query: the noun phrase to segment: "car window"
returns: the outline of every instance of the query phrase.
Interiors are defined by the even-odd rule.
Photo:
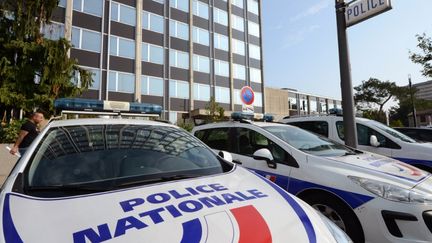
[[[415,143],[417,142],[413,139],[396,130],[385,125],[379,122],[370,120],[369,123],[370,123],[374,126],[384,131],[392,136],[405,142],[411,143]]]
[[[352,150],[343,145],[337,143],[323,136],[320,136],[314,133],[301,129],[297,127],[286,125],[288,126],[272,126],[264,127],[264,129],[268,131],[292,146],[297,149],[307,153],[319,156],[342,156],[348,154],[355,154],[355,151]]]
[[[211,148],[213,149],[226,151],[231,152],[232,150],[230,145],[229,132],[229,128],[211,128],[213,129],[208,129],[202,130],[195,132],[195,136],[205,143],[206,144]]]
[[[400,149],[399,145],[398,145],[388,138],[375,130],[367,126],[358,123],[356,124],[357,130],[357,139],[358,145],[371,146],[370,141],[370,136],[374,135],[377,137],[379,144],[380,142],[380,147],[389,148],[396,149],[394,148]],[[336,122],[337,132],[340,139],[344,140],[344,128],[343,123],[342,121],[338,121]]]
[[[288,124],[293,125],[301,128],[318,134],[323,136],[328,137],[328,122],[324,121],[303,121],[301,122],[296,122],[290,123]]]
[[[75,185],[93,183],[104,183],[121,181],[128,183],[132,183],[150,178],[155,179],[164,177],[173,173],[203,175],[224,172],[222,163],[203,143],[188,133],[175,127],[144,125],[125,125],[90,125],[55,127],[48,130],[29,162],[26,178],[29,187],[41,187]]]
[[[236,147],[237,149],[236,153],[246,156],[252,156],[257,150],[265,148],[269,150],[274,158],[275,162],[280,163],[286,163],[288,156],[287,152],[281,147],[260,133],[250,129],[246,128],[236,128],[236,135],[237,139],[235,139],[236,143],[237,143]]]

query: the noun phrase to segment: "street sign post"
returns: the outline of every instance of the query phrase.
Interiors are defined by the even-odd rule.
[[[349,4],[346,8],[345,15],[346,23],[346,27],[349,27],[373,17],[389,10],[392,9],[391,0],[359,0]]]

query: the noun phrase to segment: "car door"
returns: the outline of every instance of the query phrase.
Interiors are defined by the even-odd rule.
[[[292,167],[288,165],[288,160],[293,159],[290,154],[275,142],[258,131],[249,127],[235,127],[233,133],[233,138],[231,141],[233,144],[233,157],[242,163],[243,166],[253,170],[259,174],[271,180],[283,188],[287,188]],[[276,168],[272,168],[265,160],[257,160],[253,158],[253,154],[258,150],[263,148],[268,149],[271,153],[276,164]]]

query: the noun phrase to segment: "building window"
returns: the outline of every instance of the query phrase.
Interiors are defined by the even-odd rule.
[[[258,37],[260,37],[260,31],[259,26],[258,24],[251,21],[248,21],[248,33],[251,35]]]
[[[189,83],[184,81],[172,80],[170,80],[170,84],[169,89],[170,97],[174,98],[189,99]]]
[[[229,77],[229,63],[224,61],[215,59],[214,61],[215,69],[215,74],[220,76]]]
[[[196,71],[200,72],[209,73],[210,71],[210,59],[207,57],[194,54],[193,57],[193,70]]]
[[[121,4],[114,2],[112,2],[111,9],[111,20],[129,25],[134,26],[136,25],[136,11],[134,7],[129,6]]]
[[[73,3],[73,10],[86,13],[100,17],[102,16],[103,2],[102,0],[74,0]]]
[[[91,68],[81,67],[84,69],[90,72],[91,72],[93,82],[92,83],[89,87],[89,89],[95,90],[99,90],[100,86],[100,78],[101,78],[100,74],[100,70]],[[79,73],[80,72],[75,72],[74,75],[74,82],[77,87],[81,87],[81,77]]]
[[[164,51],[163,47],[150,44],[146,43],[142,43],[142,61],[155,63],[158,64],[164,64]]]
[[[185,52],[178,51],[173,49],[170,49],[170,66],[185,69],[189,69],[189,53]]]
[[[196,44],[197,43],[204,45],[209,46],[209,32],[206,30],[200,28],[194,27],[193,28],[193,40]]]
[[[209,19],[209,8],[208,4],[202,2],[197,0],[194,0],[193,3],[193,14],[197,16],[201,17],[205,19]]]
[[[253,82],[260,83],[262,82],[261,71],[260,69],[252,68],[248,69],[250,70],[250,81]]]
[[[173,9],[174,8],[181,10],[185,12],[189,12],[189,1],[187,0],[170,0],[170,5]]]
[[[45,38],[52,40],[59,40],[59,39],[64,37],[64,25],[59,23],[51,22],[50,24],[46,24],[43,26],[42,33],[43,34]]]
[[[223,51],[228,51],[229,49],[228,37],[224,35],[216,33],[214,33],[214,47],[218,49],[225,50]]]
[[[162,78],[161,78],[146,76],[142,75],[144,76],[141,76],[141,95],[142,95],[163,96],[163,87],[164,87],[163,83],[164,83]]]
[[[243,8],[244,4],[243,5],[243,0],[232,0],[232,4],[240,8]]]
[[[162,4],[164,4],[165,0],[152,0],[152,1]]]
[[[262,107],[262,93],[260,92],[254,92],[255,98],[254,96],[254,101],[253,105],[258,107]]]
[[[230,90],[229,88],[221,87],[217,87],[216,85],[215,90],[215,101],[221,103],[225,103],[229,104],[231,100],[230,97]]]
[[[123,57],[133,59],[135,59],[135,41],[133,40],[118,37],[114,36],[110,36],[110,55]]]
[[[244,20],[243,18],[232,14],[231,16],[232,24],[232,28],[233,28],[240,31],[244,32]]]
[[[201,84],[195,83],[194,86],[194,98],[195,100],[208,101],[210,100],[210,86],[208,85]]]
[[[259,60],[261,59],[261,56],[260,47],[252,44],[249,44],[249,56],[252,58]]]
[[[170,36],[186,40],[189,40],[189,27],[187,24],[179,22],[174,20],[170,20]]]
[[[142,19],[142,28],[148,30],[160,33],[164,33],[164,19],[162,16],[144,11],[143,10]]]
[[[108,90],[110,91],[117,92],[130,93],[134,93],[135,89],[135,75],[133,74],[127,73],[123,73],[112,71],[110,71],[108,76]]]
[[[259,15],[259,5],[257,0],[248,0],[247,2],[248,6],[247,7],[248,11],[257,15]]]
[[[71,41],[74,48],[79,49],[96,52],[100,53],[101,47],[101,33],[87,30],[81,28],[73,27],[72,30],[72,37]]]
[[[66,4],[67,0],[59,0],[58,6],[61,7],[65,8],[66,6]]]
[[[219,9],[215,7],[213,9],[214,14],[213,19],[214,17],[214,22],[217,23],[222,24],[220,25],[228,26],[228,13],[226,11]]]
[[[233,64],[233,77],[236,79],[246,80],[246,70],[245,66],[238,64]]]
[[[240,54],[238,55],[243,55],[244,57],[245,53],[245,42],[235,39],[232,39],[233,49],[233,53]]]

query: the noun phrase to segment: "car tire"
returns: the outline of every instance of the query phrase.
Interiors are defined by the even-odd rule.
[[[333,222],[345,231],[348,235],[352,239],[354,243],[365,243],[364,233],[361,225],[357,217],[350,207],[340,199],[330,194],[321,192],[302,195],[298,196],[315,209],[319,211],[327,217]]]

